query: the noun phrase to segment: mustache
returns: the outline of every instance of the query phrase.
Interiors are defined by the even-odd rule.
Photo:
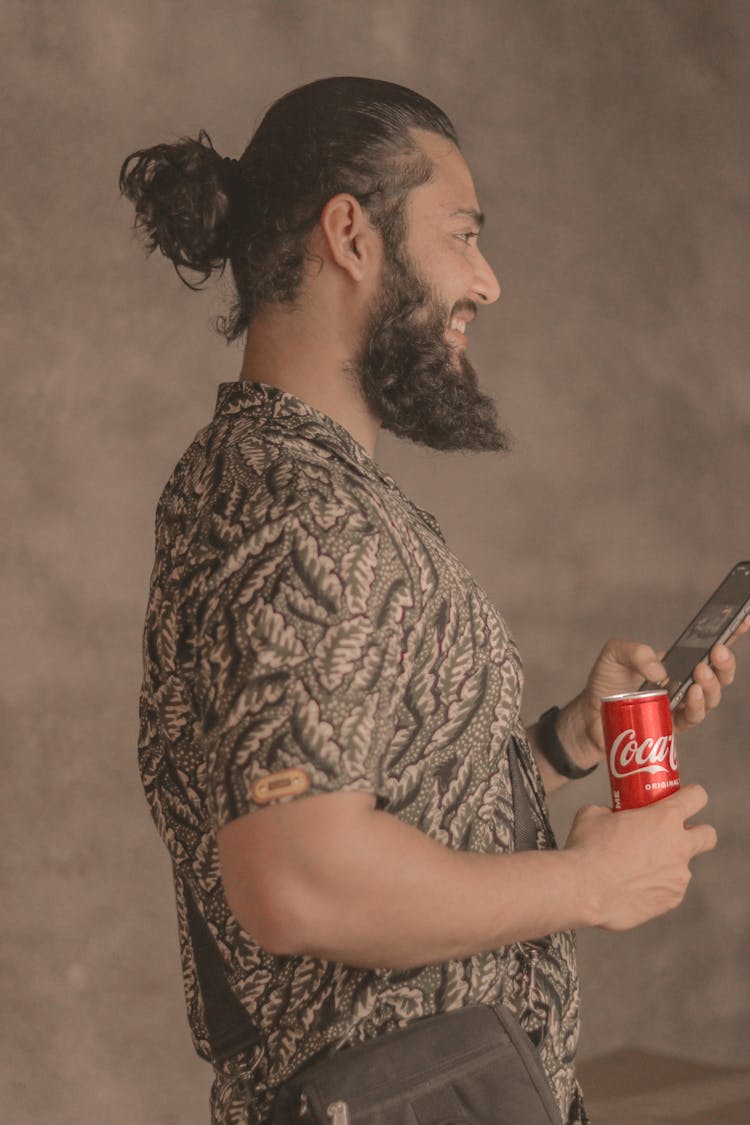
[[[475,318],[478,314],[478,306],[474,301],[467,299],[462,299],[453,306],[451,313],[451,318],[456,316],[460,317],[461,313],[468,312]]]

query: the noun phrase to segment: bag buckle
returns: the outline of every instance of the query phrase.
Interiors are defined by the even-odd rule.
[[[326,1112],[327,1117],[331,1119],[332,1125],[350,1125],[350,1116],[347,1103],[339,1100],[332,1103],[327,1107]]]

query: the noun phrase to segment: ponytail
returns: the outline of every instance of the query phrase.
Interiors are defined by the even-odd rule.
[[[161,144],[131,153],[123,163],[119,178],[120,191],[135,205],[136,216],[135,227],[143,232],[149,253],[157,249],[173,263],[178,274],[185,284],[194,289],[206,282],[214,271],[222,272],[229,257],[232,231],[232,212],[240,194],[240,173],[238,163],[217,153],[207,133],[201,130],[196,139],[186,137],[170,144]],[[180,273],[183,268],[201,275],[198,284],[192,284]]]

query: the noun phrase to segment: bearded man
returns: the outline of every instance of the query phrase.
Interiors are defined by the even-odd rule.
[[[373,459],[379,428],[441,450],[500,451],[509,443],[467,357],[467,334],[474,317],[501,295],[498,281],[477,245],[484,215],[453,127],[441,109],[404,87],[368,79],[335,77],[295,90],[272,105],[239,161],[219,157],[206,134],[134,153],[123,165],[121,183],[149,240],[176,264],[207,277],[231,262],[237,300],[221,327],[228,340],[246,336],[241,376],[219,386],[216,413],[181,458],[158,503],[156,558],[146,623],[139,751],[145,792],[174,867],[187,1004],[196,1050],[216,1068],[211,1100],[213,1122],[326,1120],[296,1081],[311,1066],[367,1058],[387,1108],[373,1108],[355,1068],[355,1099],[338,1093],[326,1111],[337,1121],[586,1121],[574,1068],[579,1006],[572,929],[582,926],[628,929],[677,905],[686,891],[689,859],[716,843],[712,827],[684,825],[707,801],[703,789],[692,785],[645,810],[616,815],[601,807],[580,810],[564,848],[555,844],[545,799],[556,787],[593,769],[603,756],[599,698],[667,675],[651,646],[615,640],[604,647],[581,694],[525,731],[520,719],[522,663],[504,620],[447,545],[434,517],[417,507]],[[496,1011],[536,1088],[536,1109],[522,1109],[500,1088],[493,1108],[478,1110],[482,1080],[469,1074],[441,1084],[408,1073],[397,1091],[371,1045],[408,1057],[406,1030],[434,1038],[455,1014]],[[734,676],[734,657],[722,647],[701,670],[676,721],[680,727],[699,722]]]

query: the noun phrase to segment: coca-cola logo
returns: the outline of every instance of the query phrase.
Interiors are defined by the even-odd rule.
[[[654,739],[648,738],[638,744],[634,729],[626,729],[619,734],[614,741],[610,750],[610,770],[613,777],[621,778],[643,772],[651,774],[677,770],[676,748],[672,734],[660,736]]]

